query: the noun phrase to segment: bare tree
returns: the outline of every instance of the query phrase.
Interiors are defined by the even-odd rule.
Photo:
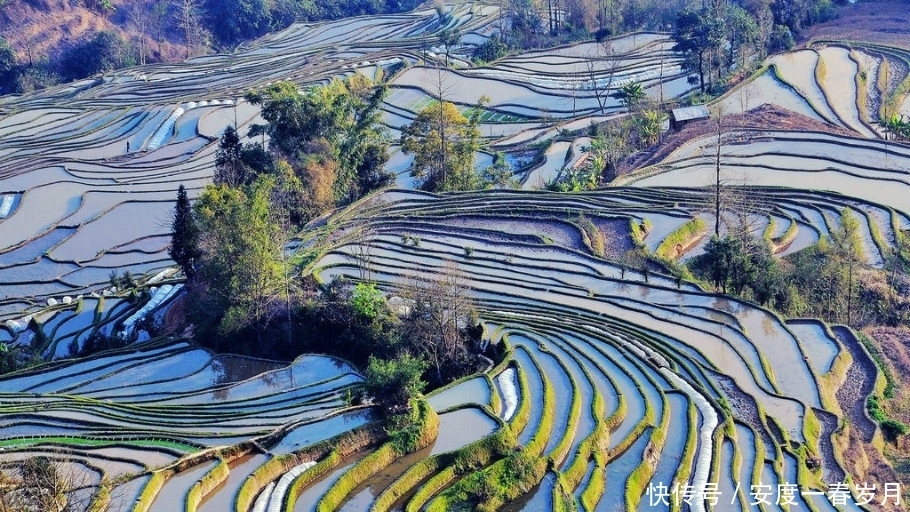
[[[724,122],[725,118],[723,108],[723,106],[719,104],[713,116],[713,120],[715,124],[716,132],[715,174],[714,190],[715,200],[714,206],[715,220],[715,235],[720,237],[721,211],[721,196],[722,192],[721,167],[722,138],[724,134]]]
[[[106,488],[111,484],[103,479],[99,484],[91,469],[81,462],[70,459],[66,453],[45,454],[5,464],[0,470],[0,512],[19,512],[30,511],[53,512],[84,512],[92,509],[93,502],[98,500],[98,496],[105,496],[110,501],[110,495],[99,491],[102,486]],[[112,504],[108,502],[103,510],[120,510],[122,503]]]
[[[620,60],[616,55],[611,40],[605,39],[601,44],[597,46],[597,54],[588,57],[586,63],[592,86],[601,114],[605,114],[605,110],[609,93],[612,87],[615,72],[619,64]],[[601,62],[605,63],[601,71],[598,65]],[[606,78],[606,84],[600,85],[604,77]],[[604,57],[600,56],[600,51],[603,51]]]
[[[471,289],[466,275],[453,261],[448,261],[439,272],[428,277],[415,278],[400,290],[401,297],[413,305],[410,314],[416,320],[409,323],[411,330],[409,337],[421,340],[421,346],[425,356],[435,371],[438,382],[445,382],[444,368],[456,363],[468,353],[463,330],[476,322],[476,312],[471,295]]]
[[[140,65],[146,65],[148,56],[147,39],[150,27],[150,18],[148,12],[150,4],[149,0],[130,0],[126,5],[126,14],[129,21],[134,27],[136,35],[136,44]]]
[[[371,243],[375,234],[374,230],[368,224],[355,229],[353,244],[354,242],[354,255],[357,262],[361,282],[371,282],[372,278],[371,271],[372,256],[371,255]]]
[[[201,48],[207,45],[207,35],[201,23],[201,0],[174,0],[175,13],[178,26],[183,29],[186,47],[186,58],[190,58]]]
[[[726,217],[723,222],[727,227],[728,234],[736,238],[741,242],[744,252],[751,255],[755,254],[763,238],[763,234],[758,231],[764,224],[763,219],[768,218],[767,212],[768,206],[762,199],[752,192],[752,185],[748,176],[744,174],[733,183],[722,184],[722,195],[721,199]]]
[[[154,27],[154,35],[157,43],[157,47],[159,58],[162,56],[162,46],[164,39],[164,33],[167,23],[170,6],[165,0],[151,0],[154,1],[151,13],[151,21]]]

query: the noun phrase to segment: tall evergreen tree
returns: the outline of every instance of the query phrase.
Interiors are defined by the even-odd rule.
[[[200,280],[207,284],[205,314],[217,323],[218,336],[231,338],[250,327],[260,339],[271,319],[281,312],[274,306],[282,304],[286,290],[282,257],[281,228],[275,217],[270,200],[275,187],[275,178],[259,177],[250,187],[243,189],[219,185],[209,185],[195,202],[194,211],[204,234],[200,246],[204,255],[204,262],[200,267]]]
[[[215,163],[216,167],[213,181],[217,184],[226,184],[232,187],[236,187],[246,182],[247,178],[244,174],[244,166],[242,160],[242,154],[243,148],[239,136],[234,127],[229,125],[226,128],[220,140],[218,149],[215,156]]]
[[[195,275],[195,263],[201,254],[199,247],[200,232],[193,216],[192,207],[188,198],[185,187],[181,184],[178,189],[177,199],[172,220],[172,241],[168,251],[169,256],[178,263],[188,279],[193,279]]]

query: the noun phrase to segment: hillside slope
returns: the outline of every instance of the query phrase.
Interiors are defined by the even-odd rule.
[[[98,31],[115,31],[126,40],[136,41],[139,36],[127,13],[127,2],[123,0],[111,0],[112,10],[105,10],[100,5],[89,0],[13,0],[0,7],[0,33],[15,50],[20,63],[39,62],[43,60],[53,60],[63,50],[90,37]],[[160,46],[149,40],[151,52],[150,60],[171,61],[178,59],[183,53],[182,45],[169,42],[177,39],[168,22],[163,33],[163,40]]]

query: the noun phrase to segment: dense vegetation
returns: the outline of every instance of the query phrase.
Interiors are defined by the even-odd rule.
[[[292,310],[291,279],[283,248],[290,232],[333,206],[346,204],[373,189],[386,185],[392,179],[382,168],[387,158],[385,141],[376,123],[376,110],[385,88],[356,77],[300,93],[292,83],[279,83],[249,95],[251,101],[261,105],[268,125],[256,128],[271,137],[268,149],[255,143],[242,145],[233,127],[226,128],[217,152],[214,182],[205,189],[194,206],[193,215],[187,215],[179,200],[174,220],[175,233],[172,248],[190,281],[195,311],[194,318],[200,338],[225,347],[250,334],[260,343],[274,320],[287,323]],[[199,255],[198,264],[183,254]]]
[[[271,138],[267,148],[253,142],[242,146],[233,127],[226,128],[217,151],[214,184],[207,186],[190,210],[185,191],[180,188],[173,216],[171,254],[188,279],[190,314],[198,342],[217,350],[288,359],[306,351],[339,355],[366,369],[374,393],[393,411],[406,406],[427,381],[437,387],[479,369],[475,332],[468,328],[476,323],[464,277],[454,267],[434,281],[414,283],[398,291],[399,306],[391,307],[375,285],[333,283],[326,289],[309,280],[300,281],[285,250],[289,235],[313,218],[338,205],[344,205],[390,182],[391,176],[384,171],[387,142],[376,120],[376,109],[386,90],[357,75],[300,93],[294,84],[279,83],[249,95],[249,100],[262,106],[267,125],[255,128]],[[461,152],[460,172],[473,176],[473,146],[442,149]]]

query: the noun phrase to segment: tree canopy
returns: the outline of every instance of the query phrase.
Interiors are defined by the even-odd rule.
[[[480,180],[474,168],[474,154],[479,148],[479,117],[477,108],[468,119],[452,103],[444,101],[432,103],[421,111],[412,123],[403,129],[401,139],[403,152],[415,155],[410,168],[411,175],[418,178],[421,188],[430,191],[470,190],[480,188]]]
[[[227,336],[248,328],[259,334],[265,329],[276,312],[275,307],[285,296],[282,246],[283,235],[269,200],[276,183],[273,177],[262,177],[244,190],[223,185],[209,185],[194,204],[194,211],[202,233],[201,247],[205,262],[199,271],[204,279],[205,293],[199,294],[200,304],[199,318],[205,324],[216,328],[219,335]]]
[[[192,206],[189,201],[185,187],[181,184],[178,189],[177,199],[172,220],[172,241],[167,253],[179,265],[185,276],[189,279],[194,279],[196,271],[196,264],[201,255],[199,244],[200,232],[193,216]]]
[[[134,63],[134,59],[126,41],[116,33],[111,31],[99,31],[93,38],[75,46],[65,53],[61,59],[61,73],[65,79],[72,80],[110,71]]]
[[[334,202],[342,204],[349,202],[372,190],[389,184],[394,178],[382,168],[388,159],[385,134],[379,122],[379,107],[387,92],[386,85],[376,85],[360,75],[355,75],[347,79],[331,81],[328,85],[301,91],[293,82],[279,82],[259,91],[249,93],[247,97],[251,102],[262,106],[262,116],[268,121],[267,132],[270,137],[270,149],[294,168],[305,185],[309,184],[302,169],[306,166],[313,174],[318,166],[327,171],[332,170],[332,193]]]
[[[686,57],[686,65],[691,69],[698,72],[700,88],[703,93],[706,89],[706,75],[708,64],[708,55],[719,50],[724,41],[723,20],[717,16],[715,12],[706,7],[696,10],[682,10],[677,17],[676,26],[673,37],[676,42],[673,50],[683,52]]]

